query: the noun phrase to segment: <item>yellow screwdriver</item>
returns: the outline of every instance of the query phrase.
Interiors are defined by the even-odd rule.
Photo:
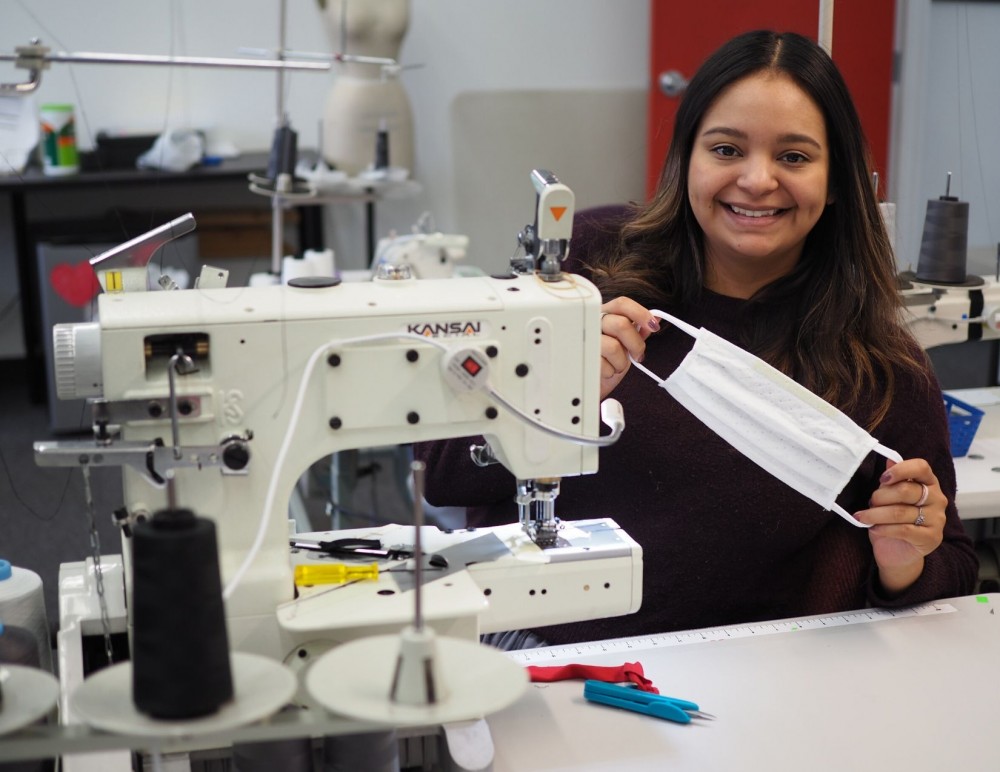
[[[304,564],[296,565],[294,571],[294,581],[297,586],[306,586],[324,584],[336,584],[362,580],[378,580],[379,572],[377,562],[369,565],[351,565],[327,563],[320,564]]]

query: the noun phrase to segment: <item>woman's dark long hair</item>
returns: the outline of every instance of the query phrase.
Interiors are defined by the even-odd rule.
[[[671,143],[654,195],[623,228],[619,251],[591,268],[605,298],[626,295],[648,304],[661,303],[681,309],[697,302],[703,291],[705,264],[704,238],[688,200],[688,170],[698,128],[705,113],[725,89],[741,79],[766,71],[790,76],[814,101],[824,117],[829,147],[829,180],[833,203],[828,205],[807,238],[799,263],[789,274],[760,289],[748,302],[741,344],[832,403],[849,412],[864,402],[863,395],[878,394],[873,407],[865,410],[864,422],[871,429],[883,418],[892,399],[893,367],[920,368],[918,347],[901,322],[895,263],[873,187],[871,157],[854,104],[840,73],[828,55],[812,41],[798,34],[755,31],[734,38],[708,58],[688,85],[678,111]]]

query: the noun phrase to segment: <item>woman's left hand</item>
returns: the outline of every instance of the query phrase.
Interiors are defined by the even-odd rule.
[[[855,513],[855,517],[862,523],[871,524],[869,535],[883,588],[890,593],[898,593],[910,586],[922,573],[924,557],[934,551],[942,543],[948,500],[941,490],[937,479],[928,463],[922,459],[908,459],[898,464],[888,459],[886,471],[880,478],[880,486],[871,496],[868,509]]]

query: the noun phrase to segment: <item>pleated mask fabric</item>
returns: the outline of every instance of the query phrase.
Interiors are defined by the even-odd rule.
[[[865,527],[835,501],[870,451],[901,463],[901,455],[883,445],[844,413],[764,361],[704,328],[696,328],[658,309],[650,312],[696,338],[694,347],[670,376],[663,380],[633,359],[632,364],[656,381],[684,407],[737,450],[782,482],[858,527]]]

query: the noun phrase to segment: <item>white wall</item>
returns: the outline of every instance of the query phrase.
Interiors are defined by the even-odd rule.
[[[404,75],[415,109],[418,176],[430,191],[426,203],[441,229],[464,229],[467,224],[454,219],[461,205],[456,199],[455,175],[463,170],[452,169],[453,125],[450,113],[458,97],[491,92],[524,92],[534,90],[571,93],[607,90],[645,90],[648,82],[649,39],[648,0],[457,0],[414,0],[411,30],[404,48],[403,59],[426,66]],[[592,136],[587,122],[573,118],[565,121],[562,143],[570,145],[579,141],[579,158],[586,159],[599,155],[628,157],[625,138],[613,135]],[[531,164],[547,161],[527,154],[521,189],[495,189],[492,178],[481,179],[482,200],[521,201],[529,213],[535,196],[527,179]],[[511,234],[502,244],[477,245],[487,250],[511,250],[516,232],[527,220],[507,223]],[[542,127],[559,123],[559,116],[535,111],[534,120]],[[645,146],[645,110],[634,118]],[[503,153],[503,128],[497,127],[494,152]],[[551,169],[572,187],[574,182],[559,168]],[[524,119],[516,112],[510,112],[511,125]],[[641,195],[644,182],[640,174],[637,193]],[[576,190],[577,195],[586,197],[588,191]],[[478,249],[473,233],[472,250]]]
[[[416,176],[425,188],[416,199],[380,205],[377,223],[379,236],[393,228],[405,231],[427,209],[441,230],[462,230],[456,216],[450,109],[457,96],[466,92],[537,90],[645,90],[648,77],[648,0],[503,0],[412,0],[410,29],[401,55],[404,64],[421,64],[401,75],[414,107]],[[206,128],[214,138],[230,139],[245,151],[269,148],[276,112],[276,74],[199,69],[92,65],[54,65],[44,78],[39,100],[76,104],[80,147],[89,148],[98,129],[160,132],[168,125]],[[0,28],[0,51],[9,52],[35,35],[56,50],[233,57],[240,47],[276,47],[279,40],[279,0],[170,0],[157,3],[128,0],[5,0]],[[299,133],[299,147],[316,147],[326,92],[335,75],[299,73],[288,76],[286,98],[292,125]],[[286,47],[306,51],[332,51],[315,0],[288,0]],[[340,207],[331,216],[330,239],[337,243],[341,265],[358,261],[363,239],[362,207]],[[503,191],[484,186],[483,196],[533,195],[525,174],[524,191]],[[2,69],[4,82],[22,78],[9,64]],[[510,223],[511,238],[524,223]],[[644,112],[635,119],[642,128]]]
[[[897,202],[897,259],[901,268],[917,267],[927,202],[944,194],[947,172],[952,172],[951,194],[970,203],[968,273],[992,275],[996,269],[997,244],[1000,240],[1000,159],[996,139],[1000,122],[1000,88],[996,85],[1000,66],[1000,3],[929,0],[898,0],[899,25],[897,46],[901,55],[901,74],[894,122],[890,176],[890,198]]]

